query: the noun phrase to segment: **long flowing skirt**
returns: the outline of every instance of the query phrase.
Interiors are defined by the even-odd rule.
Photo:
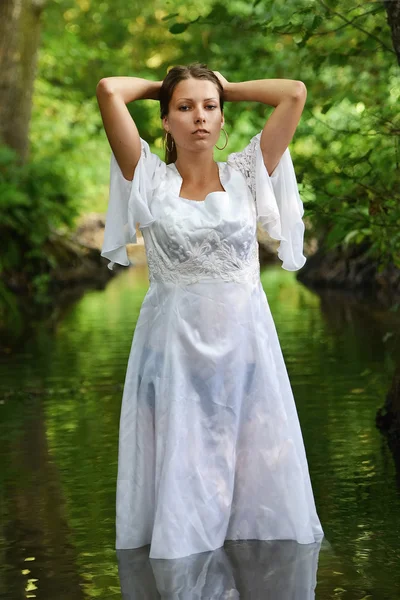
[[[324,536],[316,510],[302,435],[291,386],[268,301],[260,281],[255,285],[218,281],[181,285],[152,282],[143,302],[134,334],[127,369],[121,408],[117,490],[116,549],[131,549],[150,544],[150,558],[178,558],[219,548],[228,540],[294,540],[301,544],[313,543]]]

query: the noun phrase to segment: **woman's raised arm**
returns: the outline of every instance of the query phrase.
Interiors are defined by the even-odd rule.
[[[140,136],[135,123],[128,110],[126,104],[132,101],[142,99],[158,99],[158,94],[162,82],[156,82],[134,77],[111,77],[101,79],[97,85],[96,95],[100,110],[105,131],[112,150],[123,175],[126,180],[133,180],[135,169],[141,154]]]
[[[276,107],[268,119],[263,129],[260,142],[260,146],[268,173],[272,174],[293,137],[298,124],[306,101],[307,93],[305,84],[301,80],[278,79],[270,79],[258,80],[235,83],[230,83],[216,72],[224,87],[224,98],[228,101],[252,101],[259,102]]]

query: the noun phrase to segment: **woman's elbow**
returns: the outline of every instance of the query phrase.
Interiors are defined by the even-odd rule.
[[[307,89],[305,84],[301,80],[297,80],[296,79],[295,84],[293,91],[293,97],[298,100],[302,100],[304,101],[307,95]]]
[[[108,78],[103,78],[97,83],[96,90],[96,95],[102,94],[106,93],[106,94],[110,93],[109,81]]]

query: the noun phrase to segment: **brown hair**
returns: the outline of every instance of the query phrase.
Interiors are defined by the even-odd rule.
[[[216,86],[219,92],[220,106],[222,112],[224,102],[222,85],[218,78],[212,70],[208,69],[207,65],[199,63],[195,63],[187,66],[176,66],[170,69],[167,75],[164,79],[159,92],[160,110],[160,117],[162,118],[168,114],[169,108],[169,104],[175,88],[180,81],[191,78],[207,80],[213,82]],[[173,143],[173,137],[167,132],[166,137],[165,161],[167,165],[177,160],[176,146]]]

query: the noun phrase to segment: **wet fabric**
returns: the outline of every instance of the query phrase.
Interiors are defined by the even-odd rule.
[[[219,548],[228,540],[292,540],[309,545],[324,536],[314,501],[301,430],[291,386],[268,301],[261,284],[256,231],[257,221],[280,244],[278,255],[287,271],[303,267],[303,209],[288,148],[270,178],[263,164],[259,133],[241,153],[230,154],[226,163],[217,163],[223,191],[209,193],[203,202],[180,197],[182,180],[175,164],[165,165],[142,139],[142,153],[132,182],[124,179],[113,154],[111,158],[110,198],[102,254],[113,264],[129,265],[125,244],[135,243],[137,222],[144,237],[150,284],[139,313],[128,362],[121,408],[116,509],[116,549],[131,549],[150,544],[150,558],[178,558]]]

